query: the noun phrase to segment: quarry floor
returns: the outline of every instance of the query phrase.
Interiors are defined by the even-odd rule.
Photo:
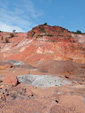
[[[31,66],[32,65],[26,66],[28,65],[21,66],[17,66],[10,68],[8,68],[0,69],[0,113],[85,113],[85,75],[81,76],[77,74],[78,75],[74,75],[72,72],[72,75],[67,73],[60,73],[62,74],[56,73],[56,74],[49,71],[47,72],[46,70],[42,71],[40,70],[41,68],[41,66],[38,70],[39,65],[38,64],[34,64]],[[19,76],[24,77],[27,75],[35,77],[34,76],[34,75],[43,78],[42,76],[44,76],[44,80],[47,80],[46,79],[45,76],[50,76],[51,74],[51,78],[53,75],[53,78],[57,77],[61,78],[66,81],[69,81],[70,84],[68,84],[68,83],[59,85],[57,83],[60,81],[57,81],[55,85],[51,84],[53,85],[48,87],[44,84],[48,81],[42,82],[42,80],[42,79],[38,81],[44,85],[37,85],[37,86],[32,84],[26,83],[22,81],[18,80],[18,84],[15,86],[10,85],[3,82],[4,78],[9,75],[12,76],[14,76],[18,78]]]

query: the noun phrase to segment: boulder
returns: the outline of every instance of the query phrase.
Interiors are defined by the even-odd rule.
[[[4,78],[3,82],[6,84],[13,85],[11,86],[16,86],[18,83],[17,77],[14,75],[8,75]]]

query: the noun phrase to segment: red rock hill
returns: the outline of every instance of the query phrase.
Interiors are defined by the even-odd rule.
[[[71,60],[77,62],[85,63],[85,34],[77,34],[69,31],[63,28],[58,26],[40,25],[36,27],[35,27],[30,31],[26,33],[10,33],[0,32],[0,59],[3,60],[15,59],[23,61],[27,63],[38,62],[52,60]]]

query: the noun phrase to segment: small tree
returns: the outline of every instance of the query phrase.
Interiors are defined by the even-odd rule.
[[[82,32],[79,30],[76,31],[77,34],[81,34]]]
[[[47,23],[44,23],[44,25],[47,25]]]
[[[17,31],[15,30],[11,31],[14,33]]]

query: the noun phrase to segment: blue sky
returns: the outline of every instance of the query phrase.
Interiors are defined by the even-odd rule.
[[[30,30],[34,27],[38,25],[43,24],[46,22],[50,25],[55,26],[53,25],[60,26],[61,26],[71,31],[81,30],[81,31],[85,33],[85,13],[84,15],[85,7],[85,0],[0,0],[0,30],[3,31],[12,32],[13,29],[16,29],[17,32],[26,32]]]

